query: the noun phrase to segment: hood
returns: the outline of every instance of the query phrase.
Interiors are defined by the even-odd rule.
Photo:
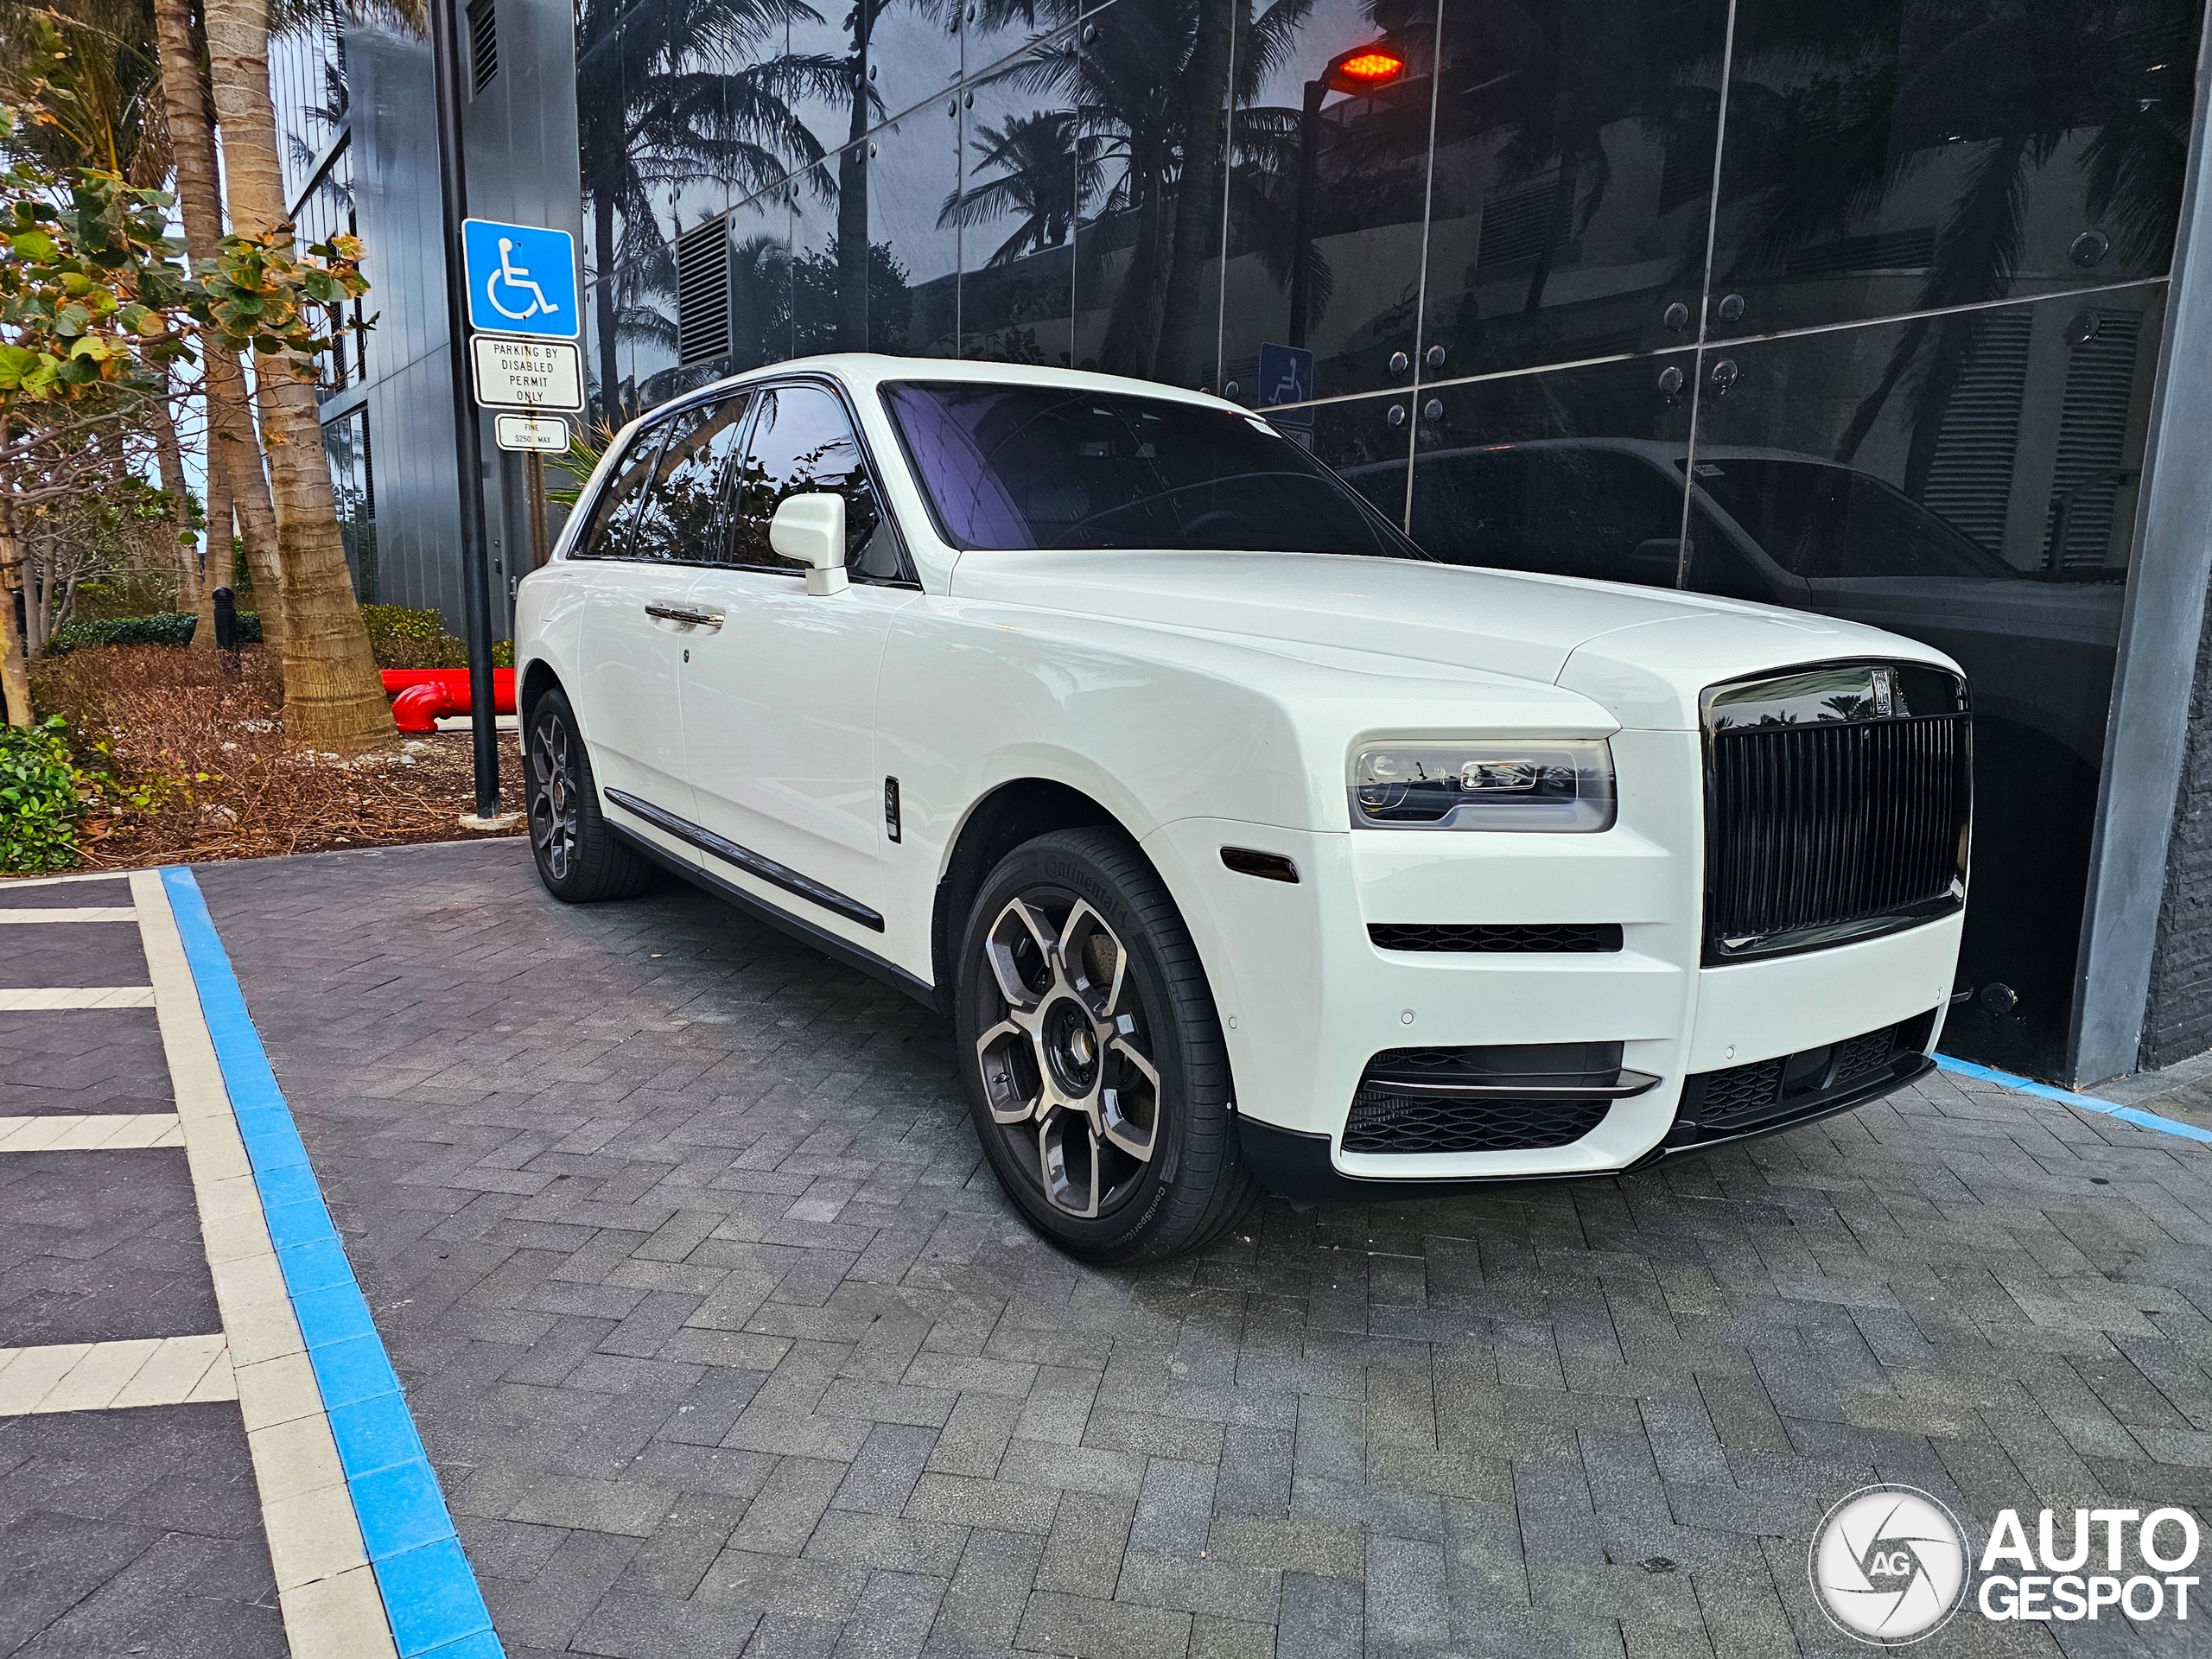
[[[1020,550],[963,552],[950,578],[953,596],[1196,631],[1357,652],[1392,661],[1432,663],[1561,686],[1594,698],[1625,726],[1684,729],[1697,723],[1697,693],[1703,686],[1763,670],[1833,658],[1878,656],[1944,663],[1942,654],[1874,629],[1815,615],[1687,593],[1472,567],[1311,553]]]

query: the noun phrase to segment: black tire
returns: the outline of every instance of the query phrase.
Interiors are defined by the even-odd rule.
[[[1189,931],[1153,868],[1127,836],[1109,829],[1057,831],[1020,845],[988,874],[969,911],[957,963],[956,1042],[976,1130],[1004,1190],[1036,1230],[1069,1254],[1103,1266],[1163,1259],[1204,1245],[1237,1222],[1258,1192],[1241,1162],[1228,1058],[1214,1001]],[[1008,994],[1009,975],[1026,1001]]]
[[[571,705],[560,690],[547,690],[531,706],[526,729],[525,780],[530,838],[540,881],[556,899],[574,905],[630,898],[657,884],[658,867],[612,832],[601,810],[588,754]]]

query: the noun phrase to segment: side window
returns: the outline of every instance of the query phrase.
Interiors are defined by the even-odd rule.
[[[615,467],[593,507],[590,518],[572,544],[574,556],[604,559],[625,557],[642,501],[644,488],[652,474],[653,463],[665,433],[665,423],[657,423],[639,432]]]
[[[668,435],[652,468],[652,482],[639,510],[628,555],[634,561],[721,562],[728,528],[721,512],[720,490],[728,461],[742,435],[751,394],[741,392],[711,404],[683,410],[668,423]]]
[[[760,393],[760,410],[737,486],[730,562],[744,565],[794,569],[800,568],[772,551],[768,531],[777,505],[789,495],[815,493],[839,493],[847,503],[847,560],[849,570],[865,575],[895,576],[900,572],[891,531],[885,525],[845,409],[835,396],[820,386],[800,385],[771,387]]]

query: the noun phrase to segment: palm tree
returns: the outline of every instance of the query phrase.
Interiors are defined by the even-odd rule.
[[[283,601],[273,504],[263,466],[244,374],[230,349],[210,342],[202,347],[202,382],[207,414],[208,569],[196,574],[194,645],[213,649],[213,590],[229,578],[233,518],[254,572],[265,641],[282,650]],[[188,256],[196,262],[213,258],[224,231],[224,213],[200,35],[190,0],[151,0],[162,100],[174,159],[174,181]]]
[[[578,109],[584,188],[591,205],[600,385],[606,418],[614,421],[620,403],[617,340],[645,333],[646,319],[625,303],[635,295],[675,291],[675,262],[653,219],[656,193],[670,186],[713,179],[741,195],[764,190],[801,165],[825,197],[831,188],[817,162],[825,152],[793,108],[804,97],[838,99],[849,90],[849,67],[842,58],[789,54],[758,58],[792,22],[820,22],[820,16],[803,0],[671,0],[671,4],[632,5],[628,0],[581,0],[577,28]]]
[[[392,736],[391,715],[353,593],[321,438],[315,391],[287,355],[257,353],[257,378],[276,519],[285,613],[282,653],[287,734],[292,741],[342,753],[356,752]],[[246,235],[289,234],[290,228],[268,79],[266,0],[206,0],[205,16],[213,100],[221,132],[232,226]]]

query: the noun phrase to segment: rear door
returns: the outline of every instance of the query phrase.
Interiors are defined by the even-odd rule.
[[[880,944],[885,770],[875,751],[875,695],[891,616],[917,596],[893,527],[884,516],[865,454],[840,394],[826,382],[801,381],[763,387],[730,507],[731,537],[722,567],[700,573],[690,604],[725,619],[713,636],[696,642],[683,685],[686,766],[700,823],[726,846],[725,861],[778,906],[873,949]],[[781,499],[805,493],[836,493],[847,501],[849,588],[832,595],[808,595],[802,570],[769,546],[768,526]]]

